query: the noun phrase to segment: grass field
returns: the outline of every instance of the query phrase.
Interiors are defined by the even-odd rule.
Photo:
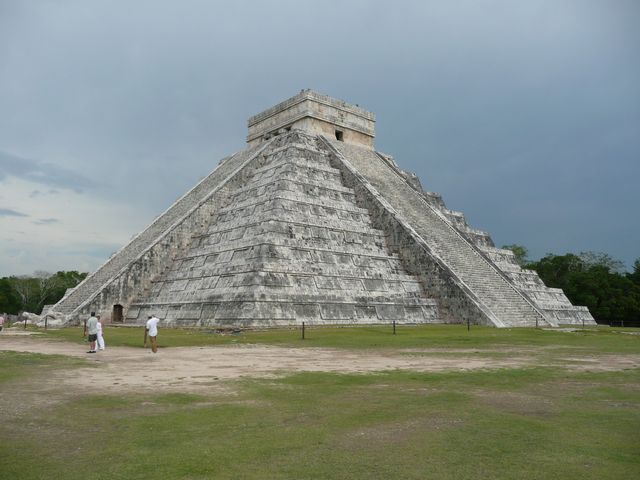
[[[583,349],[600,352],[640,352],[640,335],[632,335],[628,333],[640,333],[640,329],[623,329],[595,327],[568,332],[557,330],[529,329],[501,329],[475,326],[469,331],[462,325],[399,326],[394,336],[391,326],[375,326],[344,328],[336,327],[306,328],[304,341],[300,329],[278,329],[259,331],[245,331],[235,335],[220,335],[207,330],[160,328],[158,337],[161,347],[243,344],[264,344],[303,347],[324,347],[353,349],[404,348],[481,348],[556,346],[571,349]],[[119,346],[142,347],[144,331],[142,327],[134,328],[111,327],[105,330],[105,338],[109,345]],[[65,328],[61,329],[37,330],[51,337],[81,343],[85,342],[82,336],[82,328]]]
[[[640,477],[640,370],[593,372],[540,367],[437,373],[394,371],[366,374],[303,373],[265,379],[245,378],[227,382],[228,391],[214,390],[207,394],[130,392],[123,394],[72,392],[46,383],[52,371],[77,369],[87,364],[83,360],[60,356],[0,352],[2,405],[0,412],[0,479],[81,478],[116,479],[158,478],[177,479],[562,479],[623,479]],[[442,326],[400,329],[395,337],[383,328],[331,329],[311,330],[303,342],[296,331],[269,331],[222,337],[201,332],[161,329],[159,339],[163,346],[226,344],[238,342],[388,351],[409,348],[436,348],[453,350],[473,348],[488,354],[525,348],[612,353],[640,354],[640,337],[608,329],[580,332],[481,329]],[[142,330],[108,329],[108,344],[141,346]],[[49,331],[46,336],[81,343],[79,330]]]

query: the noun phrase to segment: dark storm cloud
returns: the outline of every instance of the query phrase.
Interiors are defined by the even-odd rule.
[[[5,217],[28,217],[29,215],[10,209],[2,208],[0,208],[0,217],[4,216]]]
[[[0,182],[10,176],[14,176],[21,179],[41,184],[47,186],[52,186],[72,190],[79,193],[85,189],[96,185],[93,181],[85,177],[67,169],[51,163],[35,161],[0,151]],[[42,192],[36,191],[31,192],[30,196],[36,196]]]
[[[640,4],[634,0],[601,1],[581,0],[522,2],[503,0],[443,2],[417,1],[271,1],[267,2],[145,1],[127,3],[125,15],[118,1],[67,1],[0,2],[0,66],[12,75],[0,75],[0,149],[22,158],[56,158],[56,163],[33,162],[13,168],[54,188],[83,188],[87,178],[96,179],[95,194],[124,200],[153,218],[215,167],[219,159],[244,147],[246,118],[309,87],[356,104],[377,113],[377,148],[394,156],[402,167],[417,172],[427,189],[441,192],[449,207],[464,211],[473,226],[490,231],[498,244],[523,243],[537,256],[550,252],[603,250],[630,263],[640,254],[635,239],[640,237],[636,210],[640,197],[632,179],[640,178],[640,65],[638,59]]]

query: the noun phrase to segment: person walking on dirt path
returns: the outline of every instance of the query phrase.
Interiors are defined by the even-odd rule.
[[[157,325],[160,320],[154,315],[148,317],[145,328],[144,339],[144,346],[146,349],[148,335],[151,343],[151,348],[153,353],[157,353],[157,338],[158,330]]]
[[[0,314],[0,332],[2,331],[5,319],[4,318],[3,314]]]
[[[97,335],[97,345],[99,350],[105,350],[105,343],[103,333],[103,328],[102,324],[100,320],[100,315],[97,315],[98,322],[97,325],[98,332]]]
[[[91,312],[91,317],[85,322],[83,336],[88,335],[88,341],[90,345],[90,350],[86,353],[96,353],[96,345],[98,330],[97,323],[98,325],[98,320],[95,316],[95,312]]]

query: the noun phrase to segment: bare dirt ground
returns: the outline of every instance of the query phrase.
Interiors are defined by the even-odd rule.
[[[251,377],[267,378],[295,372],[318,372],[369,373],[399,369],[423,372],[455,371],[481,369],[513,368],[537,365],[559,366],[573,370],[606,371],[640,368],[640,355],[541,355],[541,350],[551,352],[553,347],[511,350],[435,349],[367,350],[361,351],[321,348],[290,348],[260,345],[252,345],[161,348],[156,355],[147,349],[124,347],[110,347],[96,354],[87,354],[85,345],[46,339],[26,332],[6,330],[0,336],[0,350],[66,355],[85,358],[91,363],[92,367],[54,371],[46,382],[63,388],[109,392],[153,390],[191,392],[216,390],[223,391],[222,381]]]

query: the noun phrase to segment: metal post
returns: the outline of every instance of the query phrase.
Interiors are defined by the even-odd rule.
[[[27,318],[25,315],[24,320],[24,330],[28,329],[27,328]]]
[[[467,327],[469,333],[470,330],[470,320],[468,316],[467,321]]]
[[[302,340],[306,339],[305,338],[305,323],[303,320],[302,325]]]
[[[397,321],[393,320],[393,335],[396,335],[396,322]]]
[[[48,320],[48,315],[45,315],[45,323],[44,327],[45,331],[47,330]]]

